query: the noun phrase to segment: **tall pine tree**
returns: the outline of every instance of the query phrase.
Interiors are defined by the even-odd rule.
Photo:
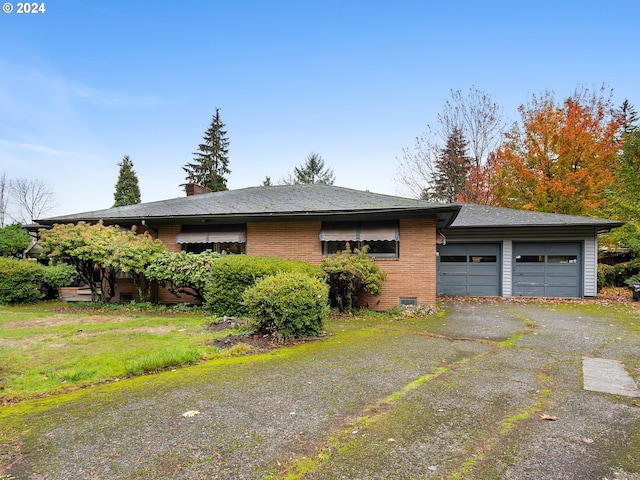
[[[225,125],[220,118],[219,109],[217,107],[212,121],[203,138],[204,143],[200,144],[197,152],[192,153],[194,156],[193,163],[189,163],[182,169],[187,173],[186,181],[192,183],[196,183],[206,187],[213,192],[227,190],[227,180],[224,176],[232,172],[228,167],[229,162],[228,155],[229,141],[227,137],[227,133],[224,129]]]
[[[447,202],[457,202],[467,186],[468,175],[472,165],[472,159],[468,156],[467,149],[468,144],[460,128],[454,127],[447,140],[446,146],[440,151],[436,162],[432,185],[428,194],[428,198],[432,200]]]
[[[121,163],[118,164],[120,168],[117,182],[115,186],[114,199],[114,207],[137,204],[141,202],[141,197],[137,175],[133,169],[133,164],[128,155],[125,155]]]
[[[335,180],[333,169],[326,167],[323,159],[318,153],[312,152],[307,157],[304,164],[299,167],[294,167],[294,172],[281,182],[285,184],[318,184],[333,185]]]

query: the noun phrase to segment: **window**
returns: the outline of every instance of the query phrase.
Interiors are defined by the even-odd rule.
[[[246,226],[243,224],[233,224],[231,225],[183,225],[180,232],[175,239],[176,243],[181,245],[183,251],[194,253],[200,253],[209,250],[223,254],[244,254],[246,251],[245,247],[246,243]]]
[[[496,263],[498,258],[494,255],[473,255],[471,256],[470,257],[470,262],[475,263]]]
[[[545,261],[545,256],[543,255],[519,255],[517,256],[516,257],[516,263],[544,263]]]
[[[577,263],[577,256],[575,255],[550,255],[546,258],[548,263],[561,264],[573,264]]]
[[[209,250],[219,253],[223,255],[230,254],[245,254],[245,243],[217,242],[212,243],[182,243],[182,250],[191,253],[202,253]]]
[[[319,237],[322,242],[324,255],[331,255],[345,250],[347,244],[353,249],[362,249],[365,245],[369,247],[368,256],[384,258],[399,258],[399,230],[397,221],[380,221],[378,222],[324,222]]]
[[[466,255],[442,255],[444,256],[440,256],[440,262],[443,263],[463,263],[467,261],[467,259]]]

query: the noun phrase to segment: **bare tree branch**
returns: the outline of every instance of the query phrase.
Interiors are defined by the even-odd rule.
[[[21,223],[32,223],[46,213],[52,210],[56,207],[55,198],[53,191],[47,182],[43,180],[23,177],[10,181],[10,190],[13,198],[21,210]]]
[[[4,228],[5,226],[6,217],[9,216],[8,209],[10,193],[9,182],[6,177],[6,173],[3,173],[0,179],[0,228]]]

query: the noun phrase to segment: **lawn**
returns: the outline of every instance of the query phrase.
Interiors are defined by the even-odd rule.
[[[218,338],[228,335],[233,330],[213,331],[206,328],[215,318],[199,313],[124,310],[120,311],[104,311],[75,308],[63,303],[43,303],[36,305],[13,307],[0,307],[0,405],[35,397],[63,392],[94,384],[193,364],[220,354],[219,348],[210,344]]]

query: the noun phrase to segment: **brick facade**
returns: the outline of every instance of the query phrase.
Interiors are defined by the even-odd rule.
[[[376,258],[379,267],[388,274],[380,297],[366,296],[362,302],[362,306],[375,310],[386,310],[398,305],[400,297],[416,298],[419,305],[435,304],[436,294],[436,236],[435,219],[400,219],[399,228],[399,258]],[[319,221],[302,221],[298,222],[259,222],[247,224],[246,254],[256,256],[272,256],[306,261],[315,265],[321,264],[322,256],[322,244],[318,238],[323,224]],[[157,227],[158,237],[171,251],[179,251],[181,247],[175,243],[175,237],[180,231],[179,225]],[[192,301],[190,297],[185,296],[177,298],[163,288],[157,288],[157,298],[160,303],[175,303]]]

